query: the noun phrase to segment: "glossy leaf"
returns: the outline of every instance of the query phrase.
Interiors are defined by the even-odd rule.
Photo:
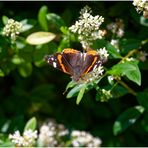
[[[122,57],[118,51],[112,44],[108,43],[106,44],[106,48],[110,55],[111,55],[115,58],[121,58]]]
[[[48,24],[47,17],[46,16],[48,11],[48,7],[46,6],[42,6],[39,11],[38,16],[38,20],[41,26],[44,30],[44,31],[48,31]]]
[[[144,108],[141,106],[134,106],[136,107],[132,107],[123,112],[117,119],[114,124],[113,127],[113,131],[114,135],[117,135],[125,130],[130,126],[133,125],[144,111]]]
[[[4,15],[3,17],[2,15],[2,20],[4,25],[6,25],[8,21],[9,18],[8,17]]]
[[[73,89],[70,90],[66,97],[69,98],[73,97],[75,95],[84,87],[85,87],[86,84],[78,84],[80,85],[76,85]]]
[[[64,26],[64,22],[60,16],[54,13],[48,13],[47,16],[47,20],[49,21],[49,25],[51,23],[55,25],[56,26],[58,27],[56,28],[61,28],[59,27]]]
[[[137,94],[137,99],[140,105],[144,107],[144,108],[148,110],[148,92],[141,92]]]
[[[144,18],[146,17],[141,16],[140,19],[140,24],[144,26],[148,27],[148,19]]]
[[[130,62],[126,62],[124,63],[120,63],[112,67],[112,69],[108,71],[109,74],[114,75],[118,75],[125,76],[130,80],[138,84],[139,85],[141,85],[141,74],[138,66],[137,65],[137,64]]]
[[[25,126],[24,131],[31,129],[33,132],[36,128],[37,124],[36,118],[34,117],[32,118],[27,122]]]
[[[25,19],[20,22],[21,24],[22,22],[22,27],[20,31],[20,32],[24,32],[29,30],[33,28],[35,24],[35,22],[36,21],[32,20]]]
[[[78,105],[80,102],[85,92],[86,86],[84,85],[80,90],[78,96],[77,97],[76,104]]]
[[[26,42],[32,45],[38,45],[47,43],[53,40],[56,36],[56,35],[50,32],[36,32],[31,34],[27,37],[26,41],[28,41]]]
[[[74,87],[76,84],[76,82],[74,81],[70,81],[67,85],[65,91],[65,92],[70,88]]]

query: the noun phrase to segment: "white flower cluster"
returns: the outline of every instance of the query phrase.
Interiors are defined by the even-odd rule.
[[[85,6],[80,12],[81,17],[80,15],[78,22],[77,20],[74,26],[73,24],[71,27],[68,28],[74,33],[77,33],[78,34],[78,38],[80,41],[82,45],[82,46],[84,49],[89,48],[90,44],[91,45],[93,40],[100,39],[104,36],[104,32],[105,31],[99,30],[100,29],[100,25],[104,22],[104,18],[103,17],[98,15],[94,16],[91,15],[91,9],[87,6]]]
[[[109,55],[106,49],[104,48],[106,47],[102,48],[101,48],[97,51],[100,56],[100,57],[103,61],[107,61],[105,60],[107,59]]]
[[[62,137],[67,135],[68,133],[69,135],[69,131],[66,129],[65,129],[64,125],[60,124],[58,124],[54,121],[51,120],[51,121],[46,124],[42,125],[40,129],[40,133],[39,135],[38,142],[39,146],[52,147],[60,146],[61,144],[62,139],[61,141],[61,139]]]
[[[3,30],[2,34],[6,36],[10,36],[11,38],[11,39],[15,40],[17,35],[19,35],[20,31],[22,27],[22,23],[19,22],[12,19],[9,19],[7,23],[3,29]]]
[[[143,15],[147,17],[148,17],[148,1],[146,0],[134,0],[133,3],[134,6],[136,6],[136,10],[140,12],[144,11],[143,12]]]
[[[100,91],[102,91],[101,100],[101,102],[104,102],[111,98],[112,98],[111,90],[107,90],[103,89]]]
[[[119,38],[123,37],[124,33],[124,24],[122,19],[117,19],[116,22],[113,22],[107,25],[107,29],[109,30]]]
[[[120,52],[119,47],[119,40],[117,39],[111,39],[110,44],[112,44],[117,50],[117,52]]]
[[[11,142],[15,144],[15,146],[21,147],[21,146],[25,147],[29,147],[34,145],[35,141],[37,138],[37,131],[33,131],[29,129],[30,130],[26,130],[23,134],[23,135],[22,137],[20,133],[17,129],[17,132],[16,130],[14,134],[10,134],[9,137],[9,138],[11,141]]]
[[[71,136],[73,140],[72,141],[72,146],[75,147],[100,147],[101,143],[102,143],[101,139],[97,137],[97,138],[92,136],[90,133],[83,131],[74,130],[73,132],[72,130]]]

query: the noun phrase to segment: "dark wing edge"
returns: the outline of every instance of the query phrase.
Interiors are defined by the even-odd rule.
[[[71,75],[70,70],[69,72],[69,67],[67,67],[67,63],[63,57],[61,53],[57,53],[53,55],[45,55],[45,57],[44,58],[47,63],[53,67],[57,69],[62,71],[63,72]]]

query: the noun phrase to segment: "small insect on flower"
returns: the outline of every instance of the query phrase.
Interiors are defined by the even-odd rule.
[[[93,50],[91,50],[85,53],[85,52],[83,53],[77,50],[68,48],[62,51],[62,53],[57,53],[53,55],[49,55],[45,56],[45,58],[46,62],[55,68],[56,68],[70,75],[71,75],[73,80],[78,81],[82,78],[82,80],[85,76],[85,75],[98,68],[105,62],[108,56],[107,51],[106,52],[105,48],[101,49],[99,53],[97,51]]]

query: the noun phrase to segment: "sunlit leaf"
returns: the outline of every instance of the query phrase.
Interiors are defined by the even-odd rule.
[[[4,73],[0,68],[0,77],[4,77],[5,74]]]
[[[17,55],[13,55],[15,56],[12,58],[12,63],[16,64],[17,65],[21,64],[21,63],[25,61]]]
[[[3,15],[2,18],[3,24],[6,25],[8,21],[9,18],[7,16]]]
[[[28,41],[26,42],[32,45],[35,45],[44,44],[49,42],[53,40],[56,36],[56,35],[50,32],[36,32],[34,33],[33,33],[27,37],[26,41]]]
[[[117,135],[125,130],[130,126],[133,125],[144,111],[144,108],[141,106],[134,106],[136,107],[132,107],[123,112],[117,119],[115,122],[113,127],[113,131],[114,135]]]
[[[76,82],[74,81],[70,81],[67,85],[65,91],[65,92],[70,88],[74,87],[76,84]]]
[[[118,75],[125,76],[130,80],[138,84],[139,85],[141,85],[141,74],[138,66],[137,65],[137,64],[130,62],[124,62],[126,63],[122,63],[116,64],[116,65],[112,67],[112,69],[108,71],[109,74],[114,75]]]
[[[70,98],[76,95],[81,89],[81,88],[85,87],[86,84],[81,84],[77,85],[69,91],[69,92],[66,97],[69,98]]]
[[[22,23],[22,27],[20,32],[24,32],[29,30],[34,27],[35,23],[35,22],[36,21],[32,20],[25,19],[19,22]]]
[[[79,104],[85,92],[86,86],[84,85],[80,90],[77,97],[76,104]]]
[[[121,58],[122,57],[118,51],[118,49],[117,49],[112,45],[109,43],[107,43],[106,46],[106,48],[110,55],[111,55],[115,58]]]
[[[42,28],[46,31],[48,31],[48,26],[47,17],[46,16],[48,11],[48,7],[46,6],[42,6],[39,11],[38,16],[38,20]]]
[[[36,118],[34,117],[32,118],[27,122],[25,126],[24,131],[31,129],[33,132],[36,128],[37,124]]]

